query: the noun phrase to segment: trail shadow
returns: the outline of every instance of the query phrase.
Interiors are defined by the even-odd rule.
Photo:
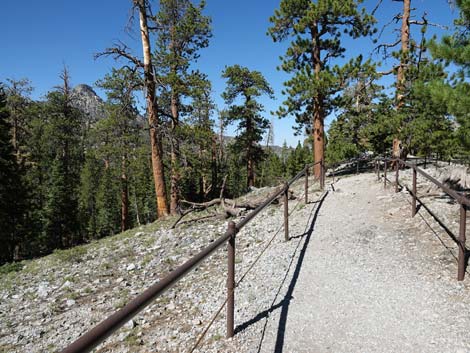
[[[235,333],[239,333],[259,321],[268,317],[270,313],[280,308],[281,308],[281,311],[275,347],[275,352],[282,352],[283,348],[286,323],[288,311],[293,291],[297,282],[300,271],[309,242],[314,229],[315,224],[318,217],[319,211],[328,193],[327,190],[317,202],[317,206],[310,215],[307,224],[306,229],[304,233],[290,238],[291,240],[299,238],[305,237],[293,274],[287,291],[283,298],[277,304],[276,301],[290,272],[291,268],[294,263],[295,256],[302,243],[300,240],[295,250],[290,262],[283,278],[274,297],[272,304],[269,308],[257,314],[256,316],[236,327]],[[263,343],[268,321],[266,319],[262,332],[257,352],[260,352]]]
[[[318,215],[320,209],[322,204],[328,193],[327,191],[320,201],[316,209],[311,223],[309,228],[305,234],[306,236],[304,243],[300,252],[294,272],[290,283],[288,289],[282,302],[280,319],[279,320],[278,330],[276,339],[276,343],[274,348],[274,352],[278,353],[282,353],[284,344],[286,324],[289,307],[293,292],[297,282],[304,259],[305,255]]]

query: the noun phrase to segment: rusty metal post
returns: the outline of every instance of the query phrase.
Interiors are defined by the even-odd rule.
[[[324,162],[322,159],[320,162],[321,175],[320,173],[320,186],[321,190],[324,190],[325,182],[325,169]]]
[[[463,281],[465,276],[465,260],[466,230],[466,210],[467,206],[463,204],[460,204],[460,216],[459,239],[459,245],[458,268],[458,281]]]
[[[288,206],[288,197],[289,187],[287,183],[285,185],[285,189],[283,198],[284,208],[284,225],[285,241],[288,241],[289,239],[289,233],[288,218],[289,216],[288,211],[289,213]]]
[[[388,161],[384,160],[384,189],[386,189],[387,175],[387,162]]]
[[[376,166],[377,180],[380,181],[380,163],[377,159],[376,161]]]
[[[228,242],[228,264],[227,287],[227,322],[226,324],[227,328],[226,337],[230,338],[234,336],[234,298],[235,276],[235,244],[236,226],[234,221],[230,221],[228,225],[228,231],[231,235],[231,236]]]
[[[309,169],[307,165],[305,168],[305,204],[308,204],[308,183]]]
[[[416,213],[417,209],[416,205],[417,201],[417,174],[416,167],[417,166],[413,167],[413,172],[412,191],[412,217],[414,217]]]
[[[398,188],[399,182],[399,169],[400,163],[398,159],[396,160],[395,169],[395,193],[398,193],[399,187]]]

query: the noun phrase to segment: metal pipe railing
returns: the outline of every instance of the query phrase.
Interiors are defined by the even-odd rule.
[[[146,307],[157,297],[163,293],[173,285],[188,272],[195,267],[231,238],[235,234],[229,229],[227,232],[197,254],[171,272],[165,277],[153,285],[131,301],[121,309],[117,311],[78,339],[62,351],[62,353],[68,353],[89,352],[97,346],[113,333]]]
[[[401,164],[407,166],[412,169],[412,192],[411,214],[413,218],[418,210],[416,205],[417,201],[417,174],[420,174],[444,191],[448,195],[457,201],[460,205],[459,236],[457,242],[459,250],[458,259],[458,270],[457,277],[458,281],[464,280],[467,261],[466,256],[468,251],[466,248],[466,218],[467,210],[470,205],[470,199],[459,194],[434,178],[414,164],[408,162],[398,158],[386,159],[388,158],[378,159],[384,161],[384,189],[386,188],[387,178],[387,161],[395,162],[395,169],[396,173],[395,178],[395,192],[398,192],[399,180],[399,165]]]
[[[304,175],[308,178],[308,168],[320,164],[323,166],[323,161],[319,161],[305,166],[298,174],[291,179],[275,194],[271,196],[239,222],[236,225],[233,221],[229,222],[227,231],[207,247],[171,272],[165,277],[132,300],[126,305],[80,337],[61,352],[64,353],[77,353],[89,352],[101,343],[113,333],[145,308],[154,300],[205,259],[227,242],[228,246],[227,302],[227,331],[226,336],[231,338],[234,334],[234,309],[235,269],[235,244],[236,234],[250,221],[265,208],[280,196],[284,194],[284,217],[285,239],[289,241],[288,222],[288,194],[290,186]],[[324,182],[324,169],[321,176],[320,181],[323,188]],[[305,188],[308,192],[308,179],[305,183]],[[308,199],[306,195],[306,203]]]

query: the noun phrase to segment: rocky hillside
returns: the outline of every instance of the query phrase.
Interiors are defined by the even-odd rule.
[[[51,255],[37,260],[23,262],[19,271],[0,274],[0,352],[56,352],[126,303],[225,232],[228,221],[218,220],[179,225],[176,229],[169,229],[175,220],[169,219],[69,250],[58,251]],[[220,249],[208,260],[203,263],[131,322],[107,340],[97,352],[147,352],[151,349],[160,352],[185,351],[191,346],[226,296],[226,249]],[[282,223],[282,205],[273,205],[246,227],[238,236],[236,262],[238,276],[249,267],[273,235],[277,234],[270,253],[264,255],[260,275],[271,273],[282,279],[284,272],[275,270],[287,268],[299,239],[286,245],[283,240]],[[245,286],[237,296],[237,324],[247,321],[258,311],[259,292],[267,291],[276,292],[276,282],[254,280],[248,277]],[[241,343],[249,340],[253,333],[240,334],[237,341],[225,341],[225,322],[224,312],[209,332],[199,352],[239,351]],[[297,220],[292,219],[291,235],[302,234],[312,205],[305,207],[302,196],[303,184],[301,180],[295,189],[298,199],[289,202],[297,206]],[[268,194],[271,189],[256,189],[253,193]],[[319,194],[312,185],[311,198]]]

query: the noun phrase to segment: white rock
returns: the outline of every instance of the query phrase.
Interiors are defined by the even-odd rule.
[[[126,267],[126,269],[127,271],[131,271],[135,270],[136,266],[136,265],[132,263],[130,264]]]
[[[128,321],[125,325],[124,324],[125,328],[130,329],[134,329],[132,328],[136,327],[136,322],[133,320]]]
[[[66,305],[69,307],[73,306],[74,304],[75,306],[76,301],[72,299],[68,299],[66,302]]]
[[[69,288],[73,285],[72,284],[71,282],[67,280],[60,288],[62,289]]]
[[[43,298],[47,297],[49,293],[49,289],[46,283],[41,283],[38,288],[37,291],[37,293],[38,297]]]

